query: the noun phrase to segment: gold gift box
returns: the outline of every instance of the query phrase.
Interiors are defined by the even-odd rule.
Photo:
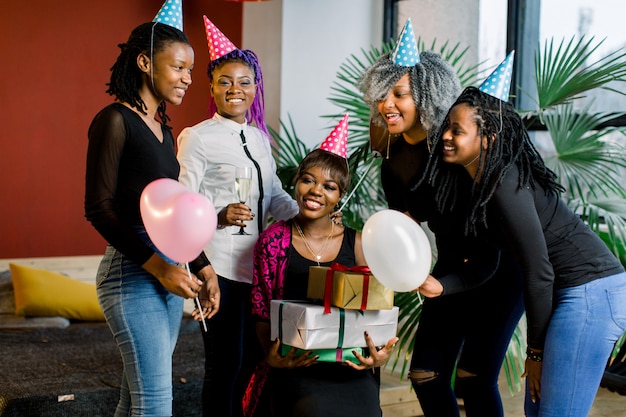
[[[334,270],[333,275],[332,296],[330,301],[331,305],[339,308],[360,310],[362,306],[364,277],[363,273],[344,271],[340,271]],[[394,291],[381,284],[373,275],[369,275],[367,299],[365,310],[385,310],[392,309],[394,305]],[[307,297],[313,300],[324,300],[325,285],[328,267],[311,266],[309,270],[309,275]]]

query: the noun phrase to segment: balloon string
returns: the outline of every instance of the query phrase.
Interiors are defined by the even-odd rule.
[[[202,323],[205,333],[208,332],[204,316],[202,309],[202,305],[201,304],[198,295],[195,299],[195,301],[196,305],[200,313]],[[187,269],[189,279],[192,280],[191,274],[188,263],[185,263],[186,271]]]
[[[360,185],[365,178],[377,157],[381,156],[379,155],[381,154],[374,154],[374,156],[367,167],[365,171],[355,186],[351,191],[347,198],[346,198],[341,206],[338,211],[342,211],[348,202]]]

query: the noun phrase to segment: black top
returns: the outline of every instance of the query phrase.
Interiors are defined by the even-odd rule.
[[[418,188],[413,189],[423,176],[429,156],[426,139],[414,145],[407,143],[403,137],[399,137],[390,147],[389,158],[384,159],[381,165],[381,182],[390,209],[407,212],[417,221],[426,222],[435,235],[437,250],[437,262],[431,274],[440,281],[444,288],[444,295],[456,293],[475,287],[487,281],[495,272],[499,263],[499,251],[483,237],[466,237],[465,232],[466,204],[469,200],[470,187],[460,187],[457,203],[453,211],[449,211],[442,214],[437,208],[435,200],[435,189],[424,179]]]
[[[538,185],[533,189],[529,187],[519,189],[519,170],[514,166],[505,176],[488,204],[487,217],[488,233],[501,247],[519,260],[524,273],[525,300],[528,324],[528,344],[535,348],[542,348],[547,328],[553,308],[552,304],[553,290],[581,285],[596,279],[616,274],[624,271],[621,264],[604,243],[576,214],[571,211],[560,197],[552,193],[547,194],[545,190]]]
[[[178,179],[179,167],[174,148],[174,140],[169,127],[162,125],[163,143],[158,139],[137,113],[120,103],[113,103],[102,110],[95,116],[88,130],[89,141],[87,155],[85,199],[84,204],[86,217],[94,227],[109,243],[126,256],[142,266],[155,252],[137,237],[133,227],[143,225],[140,213],[140,199],[143,189],[152,181],[161,178]],[[197,264],[194,260],[194,267],[196,271],[209,262]]]
[[[284,283],[284,299],[289,300],[306,300],[307,296],[309,269],[310,266],[318,266],[317,262],[304,258],[291,244],[289,260]],[[336,262],[349,267],[355,266],[356,262],[354,249],[356,236],[356,231],[348,227],[344,227],[344,231],[342,243],[340,250],[336,258],[330,262],[320,262],[319,266],[329,266],[333,263]]]

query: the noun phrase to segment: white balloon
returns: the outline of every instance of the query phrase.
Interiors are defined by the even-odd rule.
[[[426,234],[419,224],[408,216],[398,211],[389,209],[380,211],[372,215],[366,222],[362,231],[362,243],[365,259],[373,275],[385,286],[397,292],[405,292],[417,289],[426,279],[430,271],[432,259],[432,255],[430,243]]]

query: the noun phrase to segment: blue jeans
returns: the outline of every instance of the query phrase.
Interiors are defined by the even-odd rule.
[[[600,384],[606,365],[615,342],[626,329],[626,272],[592,281],[584,285],[556,290],[553,301],[554,309],[545,340],[541,384],[541,398],[533,404],[527,389],[525,401],[526,416],[557,417],[582,417],[588,415]]]
[[[184,300],[165,289],[156,278],[112,247],[108,246],[99,267],[96,284],[99,303],[102,307],[105,317],[120,351],[123,363],[123,370],[119,400],[114,417],[143,416],[171,416],[173,395],[172,378],[172,357],[181,324]]]

